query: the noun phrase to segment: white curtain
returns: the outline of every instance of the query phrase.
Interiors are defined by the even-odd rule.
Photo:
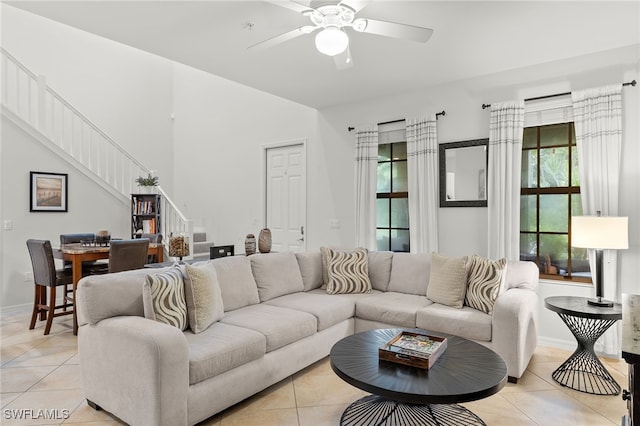
[[[595,215],[598,210],[605,216],[618,216],[619,181],[620,177],[622,137],[622,84],[618,85],[591,89],[572,93],[573,106],[580,179],[583,215]],[[621,288],[617,279],[617,250],[604,250],[603,262],[604,298],[618,302],[621,298]],[[619,354],[620,349],[619,329],[615,325],[597,341],[596,350],[609,354]],[[590,261],[591,271],[595,270],[594,254],[590,252]]]
[[[376,210],[378,143],[378,134],[377,125],[372,127],[359,129],[356,134],[356,146],[355,150],[356,174],[355,178],[356,204],[355,208],[356,220],[356,245],[371,250],[376,250]]]
[[[412,253],[429,253],[438,251],[438,223],[437,219],[438,211],[438,149],[436,120],[434,116],[428,118],[410,119],[406,120],[408,183],[409,203],[410,245]]]
[[[524,101],[512,101],[492,104],[490,118],[487,203],[488,207],[488,257],[494,259],[506,258],[510,260],[519,260],[519,254],[521,158],[524,115]]]

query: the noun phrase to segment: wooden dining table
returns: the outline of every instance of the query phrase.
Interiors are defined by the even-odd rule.
[[[77,285],[82,277],[82,263],[84,262],[105,259],[109,259],[109,246],[86,246],[80,243],[73,243],[71,244],[65,244],[53,250],[54,258],[60,259],[71,262],[72,266],[73,294],[74,303],[75,305]],[[148,255],[155,255],[158,262],[163,262],[163,256],[164,252],[162,244],[150,243],[148,250]],[[77,310],[74,305],[73,317],[73,334],[77,335],[78,326],[77,321]]]

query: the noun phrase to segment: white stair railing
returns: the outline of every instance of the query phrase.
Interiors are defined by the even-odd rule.
[[[35,129],[59,149],[81,164],[89,172],[93,174],[109,187],[128,199],[131,193],[136,192],[135,179],[139,176],[145,176],[150,173],[149,169],[136,159],[60,95],[47,85],[45,77],[34,73],[0,46],[1,58],[1,94],[2,104],[11,112]],[[161,231],[167,245],[169,235],[182,233],[188,236],[191,246],[193,239],[193,223],[183,215],[161,187],[157,187],[162,197],[162,211]],[[190,247],[191,254],[194,247]]]

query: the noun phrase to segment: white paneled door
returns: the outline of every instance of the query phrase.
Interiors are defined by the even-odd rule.
[[[286,146],[266,148],[266,223],[272,234],[272,251],[278,252],[289,251],[304,251],[306,246],[305,237],[306,203],[306,169],[304,143]]]

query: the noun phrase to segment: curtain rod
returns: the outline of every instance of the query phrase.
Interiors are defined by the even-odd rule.
[[[391,124],[399,122],[406,121],[405,119],[397,119],[399,120],[395,120],[384,122],[378,123],[378,126],[382,125]],[[446,115],[446,111],[444,110],[435,114],[436,118],[436,121],[440,116],[444,116]],[[356,128],[354,127],[349,126],[348,129],[349,132],[353,131]]]
[[[572,93],[570,92],[564,92],[566,93],[561,93],[549,95],[530,98],[525,99],[525,102],[538,100],[556,97],[569,95]],[[635,79],[630,82],[624,83],[623,82],[622,86],[636,86],[637,83]],[[491,104],[482,104],[482,108],[483,110],[487,108],[491,107]]]

